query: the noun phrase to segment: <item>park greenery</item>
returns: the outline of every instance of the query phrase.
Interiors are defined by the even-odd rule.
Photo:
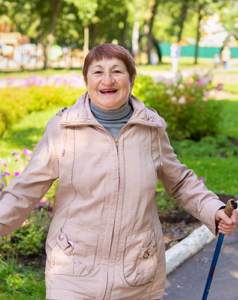
[[[217,101],[207,99],[210,89],[216,87],[220,89],[222,85],[211,84],[211,79],[209,75],[203,76],[194,75],[193,77],[184,79],[178,74],[175,79],[168,79],[161,77],[156,83],[148,76],[138,75],[133,94],[143,100],[146,106],[156,109],[166,120],[171,141],[180,161],[194,170],[198,177],[204,177],[208,188],[219,194],[226,194],[237,196],[237,147],[233,142],[238,136],[238,131],[235,117],[238,113],[237,99]],[[5,123],[0,142],[0,175],[1,189],[5,188],[12,178],[19,175],[30,160],[32,151],[42,135],[47,121],[52,117],[64,106],[71,106],[86,89],[70,86],[63,76],[50,75],[54,80],[35,77],[31,74],[28,78],[30,82],[21,81],[22,86],[13,87],[9,86],[0,90],[0,98],[6,100],[0,104],[0,111],[5,112]],[[0,290],[1,292],[0,299],[44,299],[45,295],[44,274],[42,269],[35,268],[31,265],[24,265],[16,259],[20,255],[26,257],[44,254],[44,245],[48,229],[52,216],[52,208],[57,187],[56,181],[44,198],[38,204],[25,222],[23,226],[10,235],[3,238],[3,243],[0,247],[0,278],[5,278],[1,282]],[[160,182],[158,188],[159,193],[156,198],[160,214],[165,214],[174,208],[174,200],[166,195]],[[180,124],[179,114],[182,114],[185,119],[189,113],[191,119],[195,118],[194,123],[187,127],[186,123]],[[238,92],[235,85],[224,85],[224,90]],[[210,123],[213,130],[204,130],[202,125],[206,126]],[[177,134],[173,133],[178,125]],[[209,114],[204,113],[209,110]]]
[[[177,2],[169,0],[38,0],[0,0],[0,24],[5,24],[6,31],[14,31],[29,36],[32,43],[44,45],[44,69],[48,67],[47,62],[50,47],[55,44],[73,49],[83,49],[85,53],[94,46],[104,43],[116,43],[123,46],[134,55],[136,63],[138,53],[143,52],[147,54],[147,61],[150,65],[152,49],[157,52],[159,63],[153,66],[149,65],[138,66],[138,71],[149,72],[171,69],[171,64],[162,59],[160,44],[178,42],[185,36],[193,37],[196,41],[195,57],[191,60],[197,64],[198,45],[202,32],[202,25],[212,14],[217,13],[223,26],[229,32],[225,45],[231,36],[238,38],[238,8],[236,0],[182,0]],[[213,89],[221,90],[222,85],[211,83],[211,74],[193,76],[185,79],[178,73],[174,79],[167,79],[161,76],[155,83],[150,76],[138,74],[132,93],[143,101],[147,107],[153,108],[165,119],[171,143],[180,161],[195,171],[198,177],[204,179],[207,187],[218,194],[225,194],[238,197],[237,171],[238,167],[238,129],[237,125],[238,105],[238,86],[233,84],[225,84],[223,90],[237,94],[237,99],[217,101],[209,98],[209,92]],[[0,102],[0,190],[4,190],[11,180],[22,172],[29,162],[33,150],[43,133],[48,120],[64,107],[68,107],[74,104],[78,97],[86,91],[80,69],[73,73],[69,70],[43,70],[11,73],[7,71],[0,74],[0,98],[5,100]],[[57,180],[20,228],[11,234],[3,238],[3,242],[0,246],[0,300],[11,299],[45,299],[44,271],[33,264],[24,264],[20,259],[44,256],[44,246],[51,219],[57,185]],[[174,200],[166,195],[161,183],[159,181],[156,198],[159,212],[167,215],[175,207]],[[193,67],[190,61],[180,58],[179,70]],[[205,60],[197,67],[211,68],[214,64]]]
[[[202,25],[209,17],[215,13],[219,14],[222,23],[225,29],[230,33],[227,42],[228,42],[231,35],[237,37],[237,30],[236,26],[237,22],[237,5],[235,0],[184,0],[175,2],[171,0],[92,0],[85,1],[81,0],[17,0],[0,0],[0,23],[6,24],[7,30],[19,32],[30,37],[32,43],[41,44],[45,47],[45,61],[44,68],[47,68],[48,53],[52,44],[57,44],[61,46],[68,46],[72,49],[79,48],[85,52],[97,45],[104,43],[110,43],[114,42],[123,46],[132,52],[135,58],[140,50],[147,53],[148,65],[151,61],[150,55],[152,48],[156,51],[161,62],[162,56],[159,44],[162,42],[178,42],[184,36],[192,37],[196,40],[195,63],[197,63],[198,45],[202,32]]]

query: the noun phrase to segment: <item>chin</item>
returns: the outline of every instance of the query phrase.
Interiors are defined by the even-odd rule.
[[[106,101],[102,102],[102,105],[107,109],[113,110],[118,108],[122,106],[124,104],[121,104],[118,102],[107,100],[109,101]]]

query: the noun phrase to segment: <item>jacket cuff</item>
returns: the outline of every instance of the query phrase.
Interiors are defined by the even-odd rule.
[[[215,236],[217,236],[217,226],[215,218],[215,216],[218,210],[223,206],[224,206],[224,203],[217,199],[214,199],[205,204],[200,213],[200,218],[201,216],[202,221],[208,228],[212,233]]]

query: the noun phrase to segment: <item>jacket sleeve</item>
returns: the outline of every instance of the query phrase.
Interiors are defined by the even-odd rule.
[[[166,125],[163,119],[163,128],[158,128],[159,134],[158,138],[161,146],[160,155],[161,163],[157,170],[158,178],[162,183],[167,194],[175,199],[177,203],[207,226],[214,235],[216,235],[216,230],[215,215],[219,208],[224,205],[215,194],[207,189],[203,183],[199,181],[193,170],[187,169],[187,167],[178,161],[173,149],[170,144],[166,131]]]
[[[59,169],[59,151],[58,138],[60,130],[59,119],[61,118],[57,116],[52,119],[48,122],[45,132],[43,136],[37,145],[33,153],[30,161],[23,173],[13,179],[5,189],[0,194],[0,243],[1,241],[1,236],[7,235],[19,228],[34,208],[36,204],[40,201],[52,184],[58,177]]]

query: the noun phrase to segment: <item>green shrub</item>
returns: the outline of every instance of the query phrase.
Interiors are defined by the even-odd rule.
[[[0,136],[13,124],[18,120],[22,118],[28,114],[34,111],[44,110],[50,107],[58,105],[66,106],[70,106],[74,104],[78,97],[82,95],[85,91],[84,89],[68,88],[63,86],[59,87],[49,86],[32,86],[27,88],[25,87],[11,87],[0,89],[0,100],[1,98],[0,107]]]
[[[223,157],[238,156],[238,147],[234,145],[228,137],[222,134],[219,134],[215,136],[204,136],[201,140],[197,142],[189,139],[186,139],[182,141],[174,141],[172,144],[176,154],[177,154],[181,157],[203,157],[205,156],[210,157],[219,156]]]
[[[1,280],[0,289],[0,298],[5,300],[10,299],[45,299],[45,294],[44,269],[38,269],[28,266],[22,266],[20,263],[18,266],[16,259],[9,259],[5,261],[0,260],[0,276]]]
[[[11,234],[2,238],[3,240],[2,244],[0,244],[0,256],[4,257],[9,256],[16,256],[19,254],[26,256],[34,254],[41,255],[44,251],[46,238],[48,230],[49,225],[51,220],[51,213],[48,209],[47,202],[45,206],[42,201],[39,206],[32,212],[22,226]]]
[[[138,75],[133,91],[134,95],[144,102],[147,107],[154,108],[165,120],[168,126],[167,132],[172,140],[181,140],[186,138],[195,140],[199,140],[203,137],[209,135],[213,135],[218,132],[218,122],[221,118],[221,112],[222,106],[220,102],[211,100],[207,101],[203,100],[204,96],[209,89],[209,77],[199,78],[196,76],[189,80],[185,81],[181,78],[177,81],[163,78],[163,80],[159,82],[154,82],[153,79],[147,76]]]

